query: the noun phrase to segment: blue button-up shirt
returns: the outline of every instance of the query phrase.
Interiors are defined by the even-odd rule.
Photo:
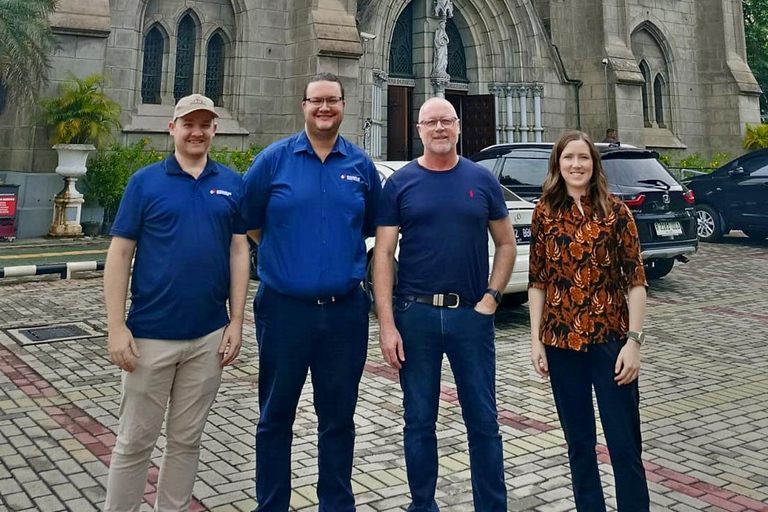
[[[315,153],[304,131],[270,145],[257,156],[244,179],[244,214],[248,230],[262,229],[258,255],[258,272],[262,282],[279,293],[309,299],[343,295],[350,292],[364,279],[366,266],[365,237],[375,235],[375,221],[381,185],[372,161],[361,149],[339,136],[331,152],[323,163]]]
[[[233,234],[245,234],[245,226],[241,216],[242,180],[238,173],[209,159],[203,171],[196,179],[182,169],[172,154],[167,159],[140,170],[132,176],[127,186],[111,231],[112,235],[137,241],[131,289],[131,303],[127,324],[134,337],[181,340],[199,338],[227,324],[228,318],[226,306],[230,288],[230,248]]]

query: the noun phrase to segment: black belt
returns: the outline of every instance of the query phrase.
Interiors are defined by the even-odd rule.
[[[462,300],[458,293],[448,293],[444,294],[422,295],[398,295],[398,298],[407,301],[411,301],[419,303],[431,305],[437,307],[443,307],[452,309],[457,308],[461,305],[470,306],[472,305],[470,301]]]
[[[348,298],[356,292],[359,287],[360,286],[356,286],[350,291],[342,295],[330,296],[323,297],[316,299],[312,299],[312,302],[316,302],[317,305],[326,305],[330,304],[344,300]]]

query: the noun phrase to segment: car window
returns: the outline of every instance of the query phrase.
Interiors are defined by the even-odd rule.
[[[492,172],[493,172],[497,160],[498,159],[494,157],[476,161],[476,163],[486,168]]]
[[[546,178],[548,170],[549,157],[547,153],[541,152],[530,152],[518,151],[506,156],[503,161],[503,165],[500,179],[501,185],[510,186],[522,185],[531,186],[541,186],[544,182]]]
[[[602,163],[609,183],[621,186],[642,187],[657,185],[663,188],[679,185],[676,181],[662,165],[655,158],[630,158],[615,157],[603,159]]]
[[[752,177],[759,177],[768,176],[768,165],[764,165],[764,166],[758,169],[752,173],[751,174]]]

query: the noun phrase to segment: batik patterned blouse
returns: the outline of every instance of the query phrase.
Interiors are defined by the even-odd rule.
[[[631,213],[626,205],[611,196],[611,211],[605,219],[599,219],[588,197],[584,195],[581,199],[583,214],[570,196],[563,211],[547,214],[543,204],[539,202],[533,214],[531,232],[529,286],[545,290],[546,296],[539,337],[544,345],[587,352],[589,344],[626,340],[629,321],[626,293],[628,288],[639,285],[647,286],[640,250],[637,228]]]

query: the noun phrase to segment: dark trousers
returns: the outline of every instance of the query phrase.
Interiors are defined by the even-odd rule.
[[[506,489],[504,481],[502,444],[498,426],[495,392],[495,356],[493,316],[480,315],[470,307],[448,309],[397,299],[395,306],[395,321],[404,343],[405,361],[400,372],[400,381],[404,396],[404,445],[408,479],[413,501],[408,509],[412,512],[436,512],[435,492],[438,473],[437,439],[435,431],[439,405],[441,371],[443,354],[447,355],[453,372],[468,436],[474,507],[475,512],[506,512]]]
[[[596,431],[592,392],[594,387],[603,428],[614,472],[619,512],[649,512],[649,497],[644,468],[641,459],[642,446],[640,426],[638,381],[619,387],[614,380],[615,363],[625,342],[590,344],[588,352],[580,352],[546,346],[552,389],[559,418],[566,437],[576,506],[579,512],[602,512],[606,510],[596,455]]]
[[[351,482],[355,430],[353,418],[358,396],[358,388],[366,358],[368,337],[368,313],[371,303],[362,288],[358,288],[346,297],[333,303],[319,305],[314,301],[294,298],[279,294],[261,284],[254,302],[259,358],[259,397],[260,415],[256,436],[256,492],[259,512],[285,512],[289,510],[290,494],[292,428],[300,395],[309,369],[312,375],[314,405],[318,420],[318,453],[319,477],[317,490],[320,512],[347,512],[356,510]]]

